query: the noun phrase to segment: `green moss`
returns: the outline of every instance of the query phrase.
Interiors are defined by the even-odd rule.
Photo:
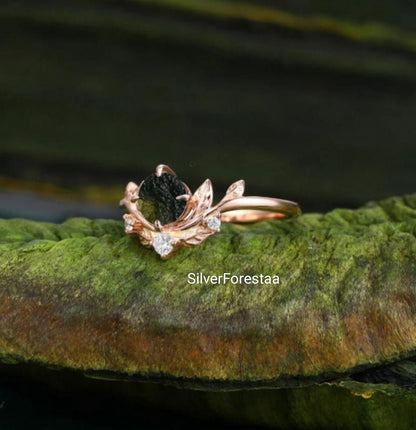
[[[183,249],[172,259],[163,262],[154,251],[141,246],[137,237],[124,235],[122,222],[108,220],[70,219],[61,224],[37,223],[26,220],[1,220],[0,250],[1,298],[5,312],[4,321],[21,341],[21,348],[0,336],[0,353],[38,356],[41,361],[84,368],[105,368],[109,370],[149,374],[157,372],[186,377],[251,381],[262,380],[279,381],[282,376],[304,377],[329,373],[347,372],[358,366],[367,366],[409,355],[415,347],[413,305],[416,270],[416,223],[415,196],[407,196],[371,204],[359,210],[337,209],[325,215],[307,214],[293,220],[263,222],[250,225],[225,225],[222,231],[194,249]],[[279,275],[280,284],[251,284],[244,282],[217,284],[188,284],[188,273],[202,273],[206,275]],[[32,323],[41,316],[47,319],[54,331],[39,350],[35,342],[27,337],[25,324],[35,324],[38,335],[49,328]],[[86,350],[57,349],[54,342],[81,343]],[[85,332],[100,332],[109,324],[117,329],[106,328],[100,339],[84,340]],[[25,321],[10,320],[12,310],[25,316]],[[146,337],[137,344],[133,338],[139,334]],[[103,343],[107,352],[103,355],[97,355]],[[190,355],[185,361],[182,353]]]

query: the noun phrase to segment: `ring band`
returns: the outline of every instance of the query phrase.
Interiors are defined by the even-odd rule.
[[[235,199],[226,203],[221,209],[221,221],[226,222],[240,223],[243,222],[252,222],[269,219],[281,219],[300,215],[301,213],[300,209],[297,203],[291,201],[266,197],[248,196]]]
[[[124,206],[128,212],[123,216],[125,224],[125,233],[130,234],[138,234],[143,245],[154,250],[164,259],[170,258],[181,246],[192,247],[197,246],[210,236],[220,231],[221,223],[231,222],[236,223],[288,218],[300,215],[301,211],[298,204],[292,201],[268,197],[248,196],[243,196],[245,184],[243,180],[236,181],[228,188],[224,197],[217,205],[213,206],[213,191],[211,181],[208,179],[192,194],[188,186],[177,178],[175,172],[166,165],[161,164],[156,167],[155,174],[143,181],[137,186],[133,181],[127,184],[124,197],[120,202],[120,206]],[[169,216],[165,220],[155,219],[153,222],[145,218],[139,206],[140,201],[145,201],[146,192],[152,202],[162,207]]]

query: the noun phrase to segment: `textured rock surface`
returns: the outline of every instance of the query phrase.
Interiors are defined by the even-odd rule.
[[[312,380],[325,380],[337,374],[349,373],[412,355],[416,345],[415,292],[416,262],[416,195],[385,200],[358,210],[335,210],[325,215],[311,214],[283,222],[264,222],[246,226],[230,225],[196,249],[183,249],[171,260],[163,261],[152,251],[141,247],[137,238],[124,236],[122,222],[103,220],[71,219],[62,224],[40,223],[17,219],[0,221],[0,354],[4,362],[35,362],[84,370],[118,372],[152,378],[187,379],[189,383],[245,386],[264,385],[284,386]],[[280,276],[280,285],[270,285],[188,285],[187,274],[200,271],[206,275],[233,274],[276,274]]]

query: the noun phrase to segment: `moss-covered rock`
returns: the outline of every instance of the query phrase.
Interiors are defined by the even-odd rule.
[[[223,417],[236,423],[255,424],[285,428],[411,429],[415,420],[416,400],[415,396],[416,366],[413,358],[416,342],[415,315],[416,239],[416,194],[369,204],[358,210],[337,209],[324,215],[308,214],[292,220],[263,222],[250,225],[226,225],[221,232],[194,249],[182,249],[172,260],[162,261],[154,251],[142,247],[137,237],[125,236],[122,221],[73,218],[61,224],[41,223],[20,219],[0,220],[0,371],[41,377],[57,388],[61,384],[93,393],[107,390],[128,402],[157,405],[206,417]],[[247,275],[279,275],[279,284],[249,284],[244,282],[219,284],[188,284],[188,273]],[[46,367],[61,370],[56,378]],[[22,365],[29,366],[30,372],[22,372]],[[82,379],[82,373],[93,378]]]
[[[260,385],[283,386],[326,379],[412,355],[416,345],[415,308],[416,244],[416,195],[373,203],[359,210],[338,209],[324,215],[309,214],[283,222],[271,221],[248,225],[229,225],[196,249],[182,249],[172,260],[162,261],[156,253],[141,246],[137,237],[124,236],[122,222],[104,220],[70,219],[61,225],[17,219],[0,221],[0,309],[0,351],[3,361],[36,362],[75,369],[112,372],[159,379],[163,377],[185,379],[191,383],[247,386]],[[242,282],[219,284],[188,284],[188,273],[247,275],[279,275],[279,284],[250,284],[242,277]]]

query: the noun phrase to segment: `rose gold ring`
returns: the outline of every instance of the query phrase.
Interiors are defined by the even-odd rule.
[[[291,201],[267,197],[243,196],[245,184],[244,180],[235,181],[227,190],[225,195],[219,203],[213,206],[213,190],[211,181],[208,179],[192,194],[187,185],[178,179],[174,171],[166,165],[161,164],[156,167],[156,172],[138,185],[133,182],[127,184],[124,197],[120,202],[120,206],[124,206],[128,213],[124,215],[125,229],[126,234],[138,234],[141,242],[145,247],[152,248],[164,259],[170,258],[181,246],[192,247],[197,246],[210,236],[220,231],[221,223],[231,222],[235,223],[287,218],[300,215],[301,211],[297,203]],[[145,216],[146,210],[150,215]]]

